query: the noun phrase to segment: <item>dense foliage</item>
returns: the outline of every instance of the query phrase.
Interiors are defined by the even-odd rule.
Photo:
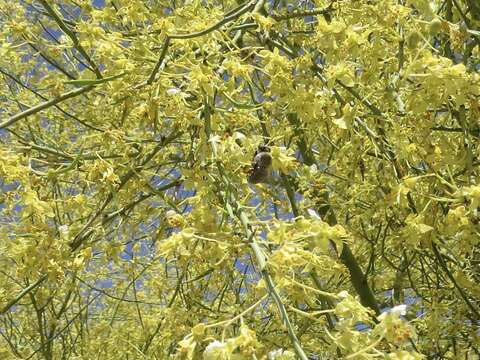
[[[5,359],[337,359],[419,359],[424,358],[475,359],[479,356],[480,296],[480,183],[478,175],[480,162],[480,6],[478,0],[248,0],[107,0],[0,0],[0,197],[0,358]],[[274,175],[270,184],[251,185],[247,181],[253,156],[260,145],[270,146]]]

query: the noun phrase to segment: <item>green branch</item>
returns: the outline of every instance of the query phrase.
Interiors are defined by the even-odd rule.
[[[28,294],[41,284],[41,283],[47,279],[47,275],[43,275],[43,276],[39,278],[36,282],[30,285],[26,288],[13,299],[6,304],[0,311],[0,315],[2,315],[6,313],[9,309],[20,301],[24,296]]]
[[[22,119],[39,112],[40,111],[55,105],[67,99],[75,97],[93,89],[94,86],[90,85],[89,86],[85,86],[68,92],[54,99],[50,100],[28,109],[11,117],[11,118],[0,124],[0,129],[5,128],[13,124]]]
[[[267,259],[256,238],[255,233],[245,212],[242,211],[242,208],[232,191],[230,191],[226,199],[224,199],[229,214],[234,212],[236,217],[240,220],[253,253],[260,270],[262,277],[266,284],[268,293],[273,300],[280,314],[282,322],[286,327],[290,339],[297,355],[302,360],[308,359],[294,330],[285,307],[275,287],[273,280],[266,267],[267,263]],[[213,157],[219,171],[221,180],[228,189],[232,189],[232,185],[227,177],[222,164],[217,158],[217,151],[215,141],[210,141]],[[211,138],[210,116],[210,105],[205,104],[204,108],[205,126],[205,132],[208,140]]]
[[[218,29],[225,24],[234,20],[246,13],[253,8],[256,2],[255,1],[251,1],[246,4],[241,6],[233,11],[231,14],[226,16],[221,20],[215,24],[203,30],[197,32],[185,34],[175,34],[167,35],[172,39],[190,39],[202,36],[214,31]]]
[[[97,77],[101,80],[102,76],[96,64],[92,60],[80,43],[77,37],[74,32],[70,30],[54,9],[50,6],[46,0],[39,0],[47,11],[53,18],[58,25],[61,29],[72,41],[75,49],[79,51],[80,53],[86,60],[92,68]]]
[[[304,11],[296,11],[280,15],[275,14],[271,15],[272,18],[277,21],[288,20],[294,18],[310,16],[322,15],[327,14],[333,11],[333,9],[330,4],[330,6],[324,9],[319,9]]]

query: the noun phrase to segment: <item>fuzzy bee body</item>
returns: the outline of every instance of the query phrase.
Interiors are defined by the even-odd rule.
[[[260,146],[254,157],[252,164],[253,169],[251,173],[248,178],[248,182],[253,184],[264,183],[269,183],[271,178],[272,158],[270,153],[270,149],[266,146]]]

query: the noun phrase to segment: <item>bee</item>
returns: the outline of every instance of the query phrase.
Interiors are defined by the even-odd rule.
[[[252,170],[251,170],[248,178],[248,182],[253,184],[264,183],[270,183],[272,170],[272,157],[270,153],[270,148],[267,146],[261,145],[256,152],[252,164]]]

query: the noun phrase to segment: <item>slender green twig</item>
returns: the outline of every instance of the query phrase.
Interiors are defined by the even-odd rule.
[[[82,314],[84,310],[88,308],[88,306],[100,296],[100,294],[98,294],[95,296],[84,305],[72,319],[68,321],[66,325],[56,334],[48,339],[45,344],[42,344],[41,347],[36,350],[26,358],[26,360],[30,359],[37,353],[42,350],[43,347],[54,340],[61,335],[64,331],[68,329],[73,322]]]
[[[170,136],[165,138],[148,154],[145,157],[136,169],[132,169],[130,170],[120,178],[119,184],[115,190],[109,193],[98,209],[92,214],[90,218],[70,243],[70,245],[72,252],[78,249],[81,245],[91,234],[93,230],[92,226],[93,224],[103,212],[107,206],[112,200],[114,197],[114,193],[119,191],[125,184],[137,174],[138,169],[141,169],[145,165],[165,146],[179,136],[178,132],[174,131]]]
[[[225,24],[234,20],[246,13],[251,9],[252,9],[256,2],[255,1],[251,1],[246,4],[239,7],[238,10],[225,17],[221,20],[215,24],[203,30],[197,32],[185,34],[174,34],[168,35],[172,39],[190,39],[202,36],[214,31],[218,29]]]
[[[455,287],[456,288],[466,304],[470,309],[475,316],[477,320],[480,319],[480,314],[479,310],[475,308],[475,307],[469,299],[467,295],[463,289],[459,285],[455,278],[449,269],[442,255],[438,250],[435,244],[433,244],[432,249],[441,267],[444,271]]]
[[[333,11],[333,9],[330,4],[330,6],[324,9],[318,9],[303,11],[295,11],[280,15],[275,14],[271,15],[272,18],[277,21],[287,20],[289,19],[301,17],[312,16],[327,14]]]
[[[86,60],[92,68],[97,77],[101,80],[102,76],[96,64],[92,60],[80,43],[77,37],[74,32],[70,30],[62,19],[52,7],[48,3],[46,0],[40,0],[43,6],[49,14],[55,21],[61,29],[72,41],[75,48]]]
[[[153,83],[157,74],[164,62],[169,45],[171,40],[176,39],[190,39],[202,36],[214,31],[220,28],[224,25],[236,19],[242,15],[248,12],[251,8],[255,6],[255,1],[251,1],[246,4],[244,4],[226,14],[224,18],[215,24],[203,30],[197,32],[184,34],[172,34],[166,35],[165,41],[162,47],[162,50],[158,60],[147,81],[138,86],[149,85]]]
[[[5,305],[0,311],[0,315],[2,315],[7,312],[10,308],[19,302],[24,296],[28,294],[37,287],[44,281],[47,279],[47,275],[43,275],[43,276],[39,278],[36,282],[30,285],[21,292],[14,298]]]
[[[0,73],[1,73],[15,82],[23,88],[31,92],[42,99],[43,100],[48,100],[47,98],[35,90],[25,84],[18,78],[12,75],[5,71],[0,68]],[[105,131],[90,124],[89,124],[68,112],[58,105],[54,105],[54,107],[67,116],[78,122],[84,126],[96,131],[100,132],[104,132]],[[72,79],[76,79],[74,76]]]
[[[0,124],[0,129],[5,128],[13,124],[22,119],[39,112],[40,111],[55,105],[61,102],[70,98],[75,97],[93,89],[94,86],[90,85],[91,86],[85,86],[68,92],[54,99],[50,100],[28,109],[11,117],[11,118]]]
[[[167,35],[158,61],[155,66],[147,82],[148,85],[152,84],[158,71],[159,71],[165,59],[168,48],[170,43],[171,37]]]
[[[245,235],[249,240],[249,244],[252,250],[258,266],[267,287],[267,291],[274,302],[280,314],[281,319],[286,328],[290,339],[297,355],[302,360],[308,359],[294,330],[285,306],[282,301],[275,287],[273,280],[266,267],[267,263],[267,258],[264,252],[261,248],[256,238],[255,233],[251,226],[250,221],[235,197],[234,193],[231,190],[227,199],[225,199],[225,203],[235,212],[235,216],[239,219],[244,229]],[[224,170],[223,165],[218,159],[216,145],[214,141],[210,141],[213,157],[219,171],[221,180],[228,188],[232,187]],[[205,126],[206,137],[211,140],[210,113],[210,105],[205,102],[204,110]]]

